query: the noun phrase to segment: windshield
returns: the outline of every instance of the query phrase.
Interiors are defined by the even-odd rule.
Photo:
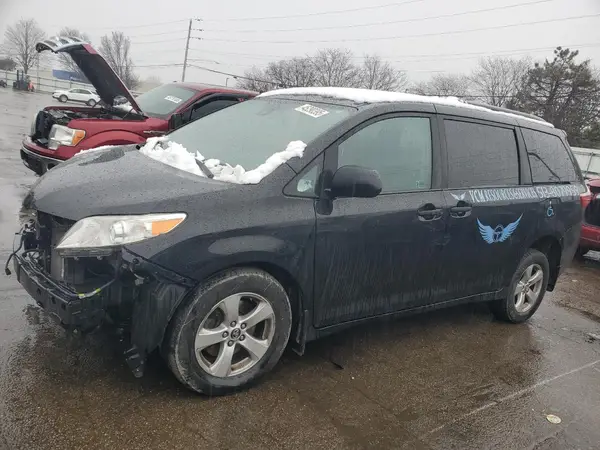
[[[171,84],[164,84],[136,97],[136,101],[145,115],[152,117],[161,118],[165,119],[171,115],[177,108],[189,100],[196,94],[196,91],[187,89]]]
[[[171,133],[168,137],[170,141],[180,144],[193,154],[198,152],[208,159],[217,159],[223,163],[242,166],[246,170],[254,169],[264,162],[272,155],[285,149],[291,141],[302,141],[308,143],[326,130],[345,119],[355,111],[353,107],[277,98],[257,98],[224,109],[195,121]]]

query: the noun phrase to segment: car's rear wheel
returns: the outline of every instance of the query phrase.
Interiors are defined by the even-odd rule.
[[[192,296],[178,310],[169,327],[163,349],[168,365],[179,381],[194,391],[210,395],[223,395],[247,388],[272,369],[280,358],[289,339],[292,323],[290,302],[285,290],[278,281],[265,272],[255,269],[232,269],[202,284]]]
[[[63,103],[65,103],[68,99],[69,98],[65,95],[60,95],[62,96],[59,96],[58,100]]]
[[[87,105],[91,107],[94,107],[96,105],[96,101],[92,99],[91,99],[87,101]]]
[[[546,255],[535,249],[529,249],[522,259],[512,279],[507,297],[492,302],[492,309],[496,317],[502,320],[514,323],[520,323],[529,319],[536,311],[541,303],[547,288],[549,277],[549,264]]]

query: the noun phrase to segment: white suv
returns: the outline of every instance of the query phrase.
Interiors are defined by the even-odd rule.
[[[69,90],[58,90],[53,93],[52,97],[58,100],[63,103],[69,101],[85,103],[89,106],[95,106],[100,100],[98,94],[94,91],[89,89],[79,88],[74,88]]]

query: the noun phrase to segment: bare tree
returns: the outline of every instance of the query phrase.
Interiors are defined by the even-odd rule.
[[[139,79],[134,72],[134,65],[130,53],[131,41],[123,32],[117,31],[113,31],[110,35],[106,35],[101,38],[100,52],[105,58],[109,64],[129,89],[134,89],[139,83]]]
[[[397,91],[407,86],[407,77],[405,73],[394,68],[389,63],[384,61],[377,55],[366,55],[361,69],[361,87],[369,89],[373,89],[391,91]]]
[[[269,63],[266,68],[260,69],[255,67],[245,73],[246,79],[238,80],[238,87],[254,90],[261,92],[279,87],[333,86],[340,87],[362,87],[372,89],[395,90],[402,88],[406,83],[406,75],[396,69],[376,55],[366,55],[363,66],[358,66],[352,62],[353,56],[349,50],[335,49],[320,50],[315,56],[298,57]]]
[[[352,61],[352,54],[349,50],[339,49],[325,49],[319,51],[311,60],[315,76],[315,86],[356,87],[360,86],[361,82],[361,75],[360,70]]]
[[[59,53],[57,56],[62,67],[66,70],[77,74],[79,79],[85,79],[85,77],[79,68],[70,55],[63,53]],[[75,28],[69,27],[64,27],[59,31],[59,36],[75,37],[89,43],[91,40],[88,34],[82,32]]]
[[[436,74],[429,81],[416,84],[413,89],[415,93],[423,95],[448,96],[468,97],[470,93],[470,81],[468,77],[464,75],[454,74],[444,75],[446,74]]]
[[[22,67],[26,75],[32,67],[39,61],[39,53],[34,49],[37,42],[44,39],[45,34],[34,19],[23,19],[11,26],[9,26],[5,33],[5,39],[2,48],[4,52],[16,62],[17,66]]]
[[[311,86],[315,84],[316,74],[313,67],[311,58],[306,57],[302,58],[293,58],[289,60],[282,60],[278,62],[270,63],[265,70],[265,74],[267,79],[274,82],[279,86],[288,87],[298,87]]]
[[[278,83],[268,79],[266,72],[266,70],[255,67],[245,71],[243,77],[236,78],[238,88],[261,93],[278,88]]]
[[[470,79],[472,83],[474,92],[482,101],[491,105],[503,107],[516,95],[531,66],[531,62],[529,58],[517,59],[497,57],[489,57],[480,60],[478,66],[471,75]]]

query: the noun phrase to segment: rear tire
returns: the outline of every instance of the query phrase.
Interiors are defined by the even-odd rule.
[[[64,103],[68,101],[68,97],[66,95],[62,95],[57,99],[62,103]]]
[[[162,352],[171,370],[179,381],[192,390],[209,395],[224,395],[248,388],[274,367],[280,358],[287,344],[291,332],[292,318],[290,302],[285,290],[275,278],[261,270],[239,268],[226,271],[201,284],[193,295],[180,306],[169,326]]]
[[[490,304],[494,314],[498,319],[513,323],[521,323],[526,321],[535,313],[542,301],[547,288],[550,273],[548,260],[545,254],[535,249],[529,249],[523,257],[511,281],[507,297],[503,299],[496,300]]]

